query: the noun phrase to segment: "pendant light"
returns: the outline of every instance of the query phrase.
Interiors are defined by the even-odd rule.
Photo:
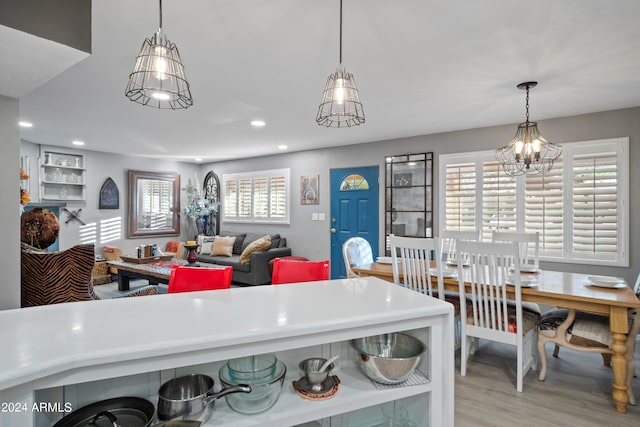
[[[125,94],[132,101],[148,106],[166,109],[185,109],[191,106],[193,102],[190,90],[190,86],[186,79],[183,65],[177,47],[167,39],[162,28],[162,0],[159,0],[159,30],[150,38],[146,38],[136,59],[134,70],[130,75]]]
[[[323,93],[322,100],[318,109],[316,121],[319,125],[327,127],[348,127],[355,126],[365,123],[365,118],[363,108],[359,98],[359,93],[352,74],[347,73],[342,63],[342,0],[340,0],[340,43],[339,64],[335,73],[329,75]]]
[[[531,81],[518,84],[517,87],[522,90],[526,90],[526,121],[519,124],[516,134],[510,143],[496,151],[496,158],[501,164],[506,175],[521,175],[530,172],[536,172],[542,174],[548,173],[551,169],[555,160],[559,158],[562,153],[562,146],[549,142],[539,133],[536,122],[529,122],[529,89],[536,86],[537,82]]]

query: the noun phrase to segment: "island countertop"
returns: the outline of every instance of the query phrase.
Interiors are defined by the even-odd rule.
[[[426,316],[452,313],[451,305],[375,278],[357,278],[324,281],[301,284],[249,287],[245,288],[51,305],[14,310],[0,311],[0,340],[4,348],[0,355],[0,391],[26,383],[50,377],[49,385],[57,385],[84,379],[78,372],[91,367],[107,367],[125,361],[130,372],[140,372],[140,364],[167,357],[166,364],[159,363],[149,369],[171,367],[171,356],[179,356],[213,348],[223,348],[250,342],[255,343],[304,335],[321,334],[363,326],[397,322],[410,324],[410,320]]]

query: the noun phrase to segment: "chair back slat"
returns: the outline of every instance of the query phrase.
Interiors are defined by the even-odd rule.
[[[396,236],[392,234],[389,238],[391,249],[394,278],[394,283],[399,285],[430,296],[437,295],[439,299],[444,299],[444,287],[442,275],[442,265],[440,247],[440,243],[438,238],[425,238],[403,237]],[[433,270],[430,265],[432,257],[437,267]],[[433,276],[437,278],[437,286],[435,289],[432,280]],[[402,278],[399,272],[402,271]]]
[[[531,233],[509,232],[500,232],[494,231],[492,235],[492,242],[514,242],[518,243],[518,247],[521,267],[521,269],[525,266],[532,266],[539,269],[539,232]]]
[[[461,295],[466,293],[470,302],[471,316],[475,326],[506,333],[511,332],[508,312],[507,283],[510,279],[515,289],[517,329],[522,330],[522,312],[520,281],[520,275],[518,251],[516,243],[488,243],[461,241],[458,244],[458,252],[468,255],[469,263],[469,278],[470,291],[465,291],[464,280],[460,284],[460,291]],[[463,277],[463,266],[459,264],[459,277]],[[461,304],[466,305],[467,298],[461,298]],[[511,272],[512,265],[515,271]]]
[[[441,253],[447,262],[458,263],[456,246],[459,240],[480,241],[481,233],[479,230],[473,231],[462,231],[442,230],[440,233],[440,239]],[[469,261],[463,258],[461,263],[465,264]]]

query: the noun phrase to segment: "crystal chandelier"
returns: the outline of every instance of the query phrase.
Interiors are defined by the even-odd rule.
[[[162,29],[162,0],[159,0],[159,30],[150,38],[146,38],[136,59],[134,70],[130,75],[128,84],[125,93],[130,100],[148,106],[166,109],[181,109],[190,107],[193,103],[189,84],[186,79],[183,65],[177,47],[167,39]]]
[[[516,134],[510,143],[496,151],[496,158],[501,164],[506,175],[521,175],[533,171],[543,174],[548,173],[551,169],[555,160],[559,158],[562,153],[562,146],[549,142],[539,133],[536,122],[529,122],[529,89],[537,86],[537,81],[520,83],[517,87],[526,91],[526,121],[519,124]]]
[[[316,121],[319,125],[329,127],[348,127],[355,126],[365,123],[365,118],[362,103],[360,102],[358,90],[353,75],[345,71],[342,62],[342,0],[340,0],[340,43],[339,64],[335,73],[329,75],[323,93],[322,100],[318,109]]]

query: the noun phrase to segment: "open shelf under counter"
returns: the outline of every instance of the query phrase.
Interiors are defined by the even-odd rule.
[[[287,364],[288,371],[282,393],[277,403],[265,413],[248,416],[233,412],[222,399],[216,402],[212,418],[206,425],[249,426],[272,426],[299,425],[331,417],[331,425],[350,425],[340,419],[387,402],[413,402],[410,416],[420,426],[453,426],[454,349],[453,306],[375,278],[355,278],[286,285],[256,287],[65,304],[0,312],[0,339],[11,350],[0,353],[0,365],[6,368],[0,374],[0,400],[27,402],[68,400],[75,410],[89,403],[127,393],[147,398],[155,405],[159,386],[169,379],[193,371],[214,377],[219,387],[217,370],[227,359],[272,351]],[[422,385],[379,390],[355,366],[355,352],[348,343],[354,338],[404,330],[425,342],[427,350],[419,366],[430,382]],[[336,396],[325,401],[306,401],[296,394],[290,382],[301,377],[296,364],[305,357],[327,357],[338,352],[341,356],[334,372],[341,380]],[[51,425],[51,414],[0,414],[3,425]],[[19,331],[9,325],[21,324]]]

